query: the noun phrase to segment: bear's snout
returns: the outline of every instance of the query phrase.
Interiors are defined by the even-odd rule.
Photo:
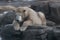
[[[22,21],[22,16],[17,15],[16,18],[16,19],[18,22],[22,22],[23,20]]]

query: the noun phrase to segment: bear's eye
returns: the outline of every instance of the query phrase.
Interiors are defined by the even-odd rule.
[[[24,13],[26,10],[23,10]]]

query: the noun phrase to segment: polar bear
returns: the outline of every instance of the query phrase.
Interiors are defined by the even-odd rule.
[[[28,7],[18,7],[16,12],[19,12],[17,14],[21,13],[20,14],[22,17],[23,22],[24,21],[21,27],[20,28],[21,31],[25,31],[29,25],[45,25],[46,27],[46,20],[45,15],[41,12],[36,12],[32,9]]]

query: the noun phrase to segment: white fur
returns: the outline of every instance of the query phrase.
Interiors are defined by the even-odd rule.
[[[20,23],[22,21],[22,17],[20,16],[16,16],[16,21],[17,19]]]
[[[45,16],[43,12],[38,12],[38,14],[40,17],[42,21],[42,25],[46,25],[46,20]]]
[[[21,31],[25,31],[27,29],[28,26],[32,24],[32,25],[41,25],[43,24],[46,25],[45,22],[47,21],[45,20],[45,15],[42,12],[38,12],[39,13],[39,16],[37,15],[37,12],[34,11],[34,10],[28,7],[19,7],[17,9],[18,12],[22,13],[23,15],[25,15],[25,16],[29,16],[28,20],[23,23],[22,27],[20,27],[20,29]],[[25,10],[25,12],[22,11]],[[39,17],[39,16],[41,16]],[[42,21],[43,21],[43,22]]]

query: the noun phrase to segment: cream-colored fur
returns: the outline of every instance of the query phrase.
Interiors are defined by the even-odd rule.
[[[16,11],[16,7],[11,5],[6,5],[4,6],[0,6],[0,10],[12,10]]]
[[[19,30],[20,29],[20,25],[15,19],[13,22],[13,27],[15,30]]]
[[[42,21],[42,25],[46,25],[46,18],[43,12],[38,12],[38,14]]]
[[[29,25],[46,25],[46,19],[45,19],[45,15],[42,12],[38,12],[38,15],[37,15],[37,12],[35,12],[34,10],[28,7],[19,7],[17,8],[17,12],[21,13],[23,18],[28,17],[28,20],[26,20],[20,28],[21,31],[25,31],[26,29]],[[39,15],[39,16],[38,16]]]

